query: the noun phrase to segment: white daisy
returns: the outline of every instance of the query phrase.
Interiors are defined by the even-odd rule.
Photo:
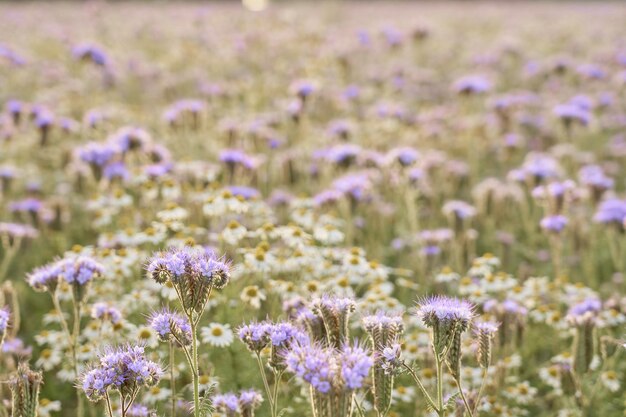
[[[224,347],[228,346],[232,343],[234,339],[234,335],[230,327],[230,325],[226,324],[215,323],[211,323],[209,326],[201,328],[201,337],[203,342],[211,345],[215,347]]]
[[[141,343],[148,347],[152,348],[156,348],[159,343],[158,335],[155,330],[148,326],[138,326],[135,330],[131,335],[132,339],[136,340]]]
[[[61,401],[52,401],[46,398],[43,398],[39,400],[38,415],[40,417],[50,417],[52,412],[57,412],[61,410]]]
[[[241,300],[256,309],[259,309],[261,306],[261,302],[266,299],[266,294],[255,285],[251,285],[253,286],[248,286],[243,289],[240,296]]]

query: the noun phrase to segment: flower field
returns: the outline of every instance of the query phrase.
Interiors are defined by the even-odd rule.
[[[301,417],[626,417],[626,7],[619,2],[276,2],[249,0],[223,3],[0,2],[0,417]]]

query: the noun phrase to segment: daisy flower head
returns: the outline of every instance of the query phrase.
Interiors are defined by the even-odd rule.
[[[240,297],[243,302],[250,305],[255,309],[260,309],[262,301],[266,299],[265,293],[256,285],[252,285],[244,288],[241,293]]]
[[[212,323],[205,327],[201,328],[201,336],[203,342],[215,347],[225,347],[230,345],[234,339],[234,335],[233,332],[228,324]]]

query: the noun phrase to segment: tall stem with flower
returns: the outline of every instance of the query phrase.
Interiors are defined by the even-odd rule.
[[[162,253],[158,253],[150,259],[146,268],[149,277],[161,284],[170,283],[176,292],[182,312],[187,322],[188,330],[189,343],[185,340],[180,332],[170,332],[171,336],[179,343],[188,362],[192,378],[193,391],[194,417],[199,417],[203,415],[202,408],[206,399],[200,400],[197,330],[213,289],[222,289],[228,284],[230,277],[230,264],[221,258],[216,257],[214,253],[203,248],[190,246],[185,246],[181,248],[172,248]]]
[[[77,355],[81,330],[81,310],[86,298],[89,284],[93,279],[102,275],[104,271],[104,267],[93,259],[86,256],[68,257],[36,269],[27,277],[29,284],[37,291],[49,293],[51,297],[62,328],[67,338],[71,355],[71,365],[77,379],[80,371],[80,366]],[[60,302],[57,291],[61,279],[72,289],[72,301],[73,321],[71,332]],[[82,417],[84,413],[83,395],[77,389],[77,406],[76,413],[77,417]]]

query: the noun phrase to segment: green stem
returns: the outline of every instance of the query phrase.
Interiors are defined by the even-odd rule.
[[[423,384],[413,369],[406,364],[407,363],[401,362],[402,366],[407,370],[420,389],[423,395],[424,395],[430,406],[432,408],[436,411],[439,412],[437,406],[430,395],[429,394],[426,390]]]
[[[468,402],[464,394],[461,384],[460,377],[456,381],[459,392],[464,404],[467,411],[470,417],[473,417],[473,412],[471,407],[470,407]]]
[[[263,364],[260,354],[257,353],[256,356],[260,371],[264,386],[270,407],[270,412],[272,417],[275,417],[274,401],[272,393],[270,389],[269,385]]]
[[[176,416],[176,407],[175,384],[175,370],[174,366],[175,360],[175,356],[174,343],[170,341],[169,346],[169,355],[170,377],[171,401],[171,416],[174,417]]]
[[[193,363],[192,374],[193,385],[194,399],[194,417],[200,417],[199,386],[198,358],[196,333],[197,327],[196,323],[194,323],[193,319],[190,315],[189,320],[191,324],[192,338],[192,359]]]
[[[435,354],[436,358],[437,386],[437,412],[440,417],[445,417],[445,411],[443,407],[443,360],[440,359],[439,355]]]
[[[73,346],[72,351],[74,365],[75,379],[78,379],[79,376],[78,371],[78,362],[77,355],[80,331],[80,316],[81,312],[80,303],[75,299],[73,303],[74,311],[73,329],[72,338],[72,342]],[[77,390],[77,417],[83,417],[84,413],[84,409],[83,398],[78,389]]]

